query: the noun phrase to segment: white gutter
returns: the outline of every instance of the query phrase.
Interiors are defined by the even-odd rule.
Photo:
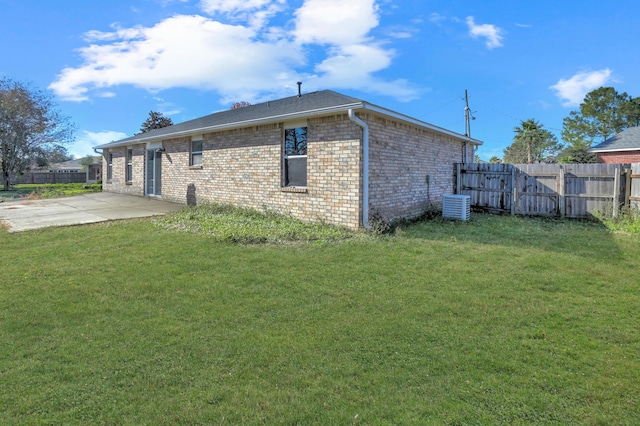
[[[363,189],[362,194],[362,221],[363,225],[367,230],[369,227],[369,129],[367,124],[356,116],[353,109],[351,107],[348,111],[349,119],[363,129],[363,137],[362,144],[363,148],[362,155],[363,156],[362,163],[362,171],[363,169],[362,177],[363,181],[362,185]]]
[[[595,153],[617,152],[635,151],[639,151],[640,147],[637,147],[633,148],[628,148],[608,149],[604,148],[600,149],[591,148],[588,152]]]

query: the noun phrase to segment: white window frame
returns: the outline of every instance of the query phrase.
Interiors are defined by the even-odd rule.
[[[127,147],[126,149],[125,160],[125,181],[128,183],[132,183],[133,179],[133,148],[131,147]]]
[[[110,149],[107,154],[107,181],[111,181],[113,178],[113,153]]]
[[[190,148],[190,153],[189,166],[196,167],[202,167],[203,161],[204,140],[202,136],[194,136],[191,141]],[[201,146],[199,151],[194,149],[194,143],[200,142]],[[199,157],[199,161],[197,163],[195,159]]]
[[[287,182],[290,181],[287,170],[287,160],[303,158],[307,161],[308,155],[308,124],[306,120],[299,120],[294,122],[294,121],[285,123],[282,135],[282,188],[307,188],[308,168],[306,161],[305,163],[305,185],[293,185]],[[307,154],[301,155],[287,155],[286,148],[286,134],[287,130],[294,130],[300,128],[307,128],[307,144],[306,149]]]

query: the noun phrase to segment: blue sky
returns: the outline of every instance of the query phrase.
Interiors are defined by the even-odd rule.
[[[464,90],[468,89],[470,106],[476,119],[471,124],[471,136],[485,142],[478,152],[483,159],[503,155],[503,149],[512,142],[513,130],[523,119],[535,118],[559,136],[564,118],[579,105],[586,92],[602,86],[612,86],[633,96],[640,96],[640,32],[639,28],[640,2],[633,0],[530,1],[362,0],[111,0],[107,2],[89,2],[85,0],[0,0],[0,75],[52,91],[59,106],[78,126],[76,141],[68,150],[77,157],[92,153],[91,147],[135,134],[151,110],[162,112],[176,123],[226,109],[236,101],[259,102],[297,94],[296,81],[303,81],[303,92],[332,89],[464,134]]]

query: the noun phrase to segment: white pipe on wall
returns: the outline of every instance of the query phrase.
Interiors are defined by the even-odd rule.
[[[353,109],[349,109],[348,112],[349,119],[363,129],[363,139],[362,144],[363,148],[362,155],[363,156],[362,163],[362,171],[363,169],[362,177],[363,181],[362,198],[362,223],[365,228],[369,228],[369,129],[367,124],[356,116]]]

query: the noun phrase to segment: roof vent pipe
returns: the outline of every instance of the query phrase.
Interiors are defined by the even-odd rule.
[[[366,229],[370,229],[369,220],[369,129],[367,124],[356,116],[353,109],[348,109],[348,118],[363,129],[362,152],[363,159],[362,160],[362,221],[363,225]]]
[[[298,88],[298,95],[296,96],[301,97],[301,88],[302,82],[297,82]]]

